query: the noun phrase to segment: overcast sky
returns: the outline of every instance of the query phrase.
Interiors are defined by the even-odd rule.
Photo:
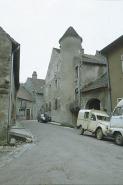
[[[83,39],[82,47],[83,47],[86,54],[95,54],[96,50],[100,50],[112,42],[123,34],[123,0],[89,0],[25,0],[0,0],[0,26],[13,38],[19,43],[21,44],[20,71],[20,82],[25,82],[27,78],[32,76],[33,71],[37,71],[38,78],[45,79],[46,74],[51,55],[52,49],[54,47],[59,48],[59,40],[68,28],[68,27],[72,26],[76,31]]]

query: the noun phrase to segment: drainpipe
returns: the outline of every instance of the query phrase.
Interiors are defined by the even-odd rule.
[[[19,48],[20,50],[20,46],[18,44],[18,46],[12,53],[11,62],[11,66],[10,79],[9,94],[9,104],[8,117],[7,132],[7,143],[9,143],[9,133],[11,118],[11,111],[12,97],[12,91],[13,77],[13,68],[14,54]]]
[[[106,63],[107,67],[107,71],[108,83],[108,89],[109,99],[110,113],[110,117],[112,113],[112,108],[111,95],[110,83],[109,70],[108,58],[105,56]]]
[[[81,110],[81,98],[80,85],[80,68],[83,62],[82,63],[82,58],[81,61],[80,65],[78,65],[78,88],[79,102],[79,107]]]

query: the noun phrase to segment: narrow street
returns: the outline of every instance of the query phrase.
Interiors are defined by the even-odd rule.
[[[30,130],[34,137],[34,142],[24,151],[20,156],[18,153],[18,157],[13,157],[11,161],[0,167],[0,185],[10,184],[23,185],[28,184],[32,185],[39,184],[123,184],[123,169],[122,165],[123,163],[123,148],[116,145],[112,139],[105,139],[100,141],[90,134],[86,133],[83,136],[79,135],[79,130],[71,128],[42,123],[38,123],[37,121],[24,121],[23,124]]]

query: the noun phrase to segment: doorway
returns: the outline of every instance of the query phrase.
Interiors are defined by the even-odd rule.
[[[86,105],[86,109],[93,109],[100,110],[100,100],[96,99],[92,99],[88,101]]]
[[[26,109],[26,120],[30,120],[30,109]]]

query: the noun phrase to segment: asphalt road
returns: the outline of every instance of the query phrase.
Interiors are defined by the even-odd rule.
[[[32,133],[35,140],[33,144],[21,153],[21,155],[18,154],[16,157],[11,158],[10,162],[7,163],[0,167],[0,185],[6,184],[13,185],[24,185],[28,184],[32,185],[39,184],[123,184],[123,147],[117,146],[112,139],[105,139],[101,141],[98,140],[93,136],[86,133],[82,136],[79,133],[77,129],[67,128],[50,124],[40,123],[36,121],[26,121],[25,123],[23,122]]]

